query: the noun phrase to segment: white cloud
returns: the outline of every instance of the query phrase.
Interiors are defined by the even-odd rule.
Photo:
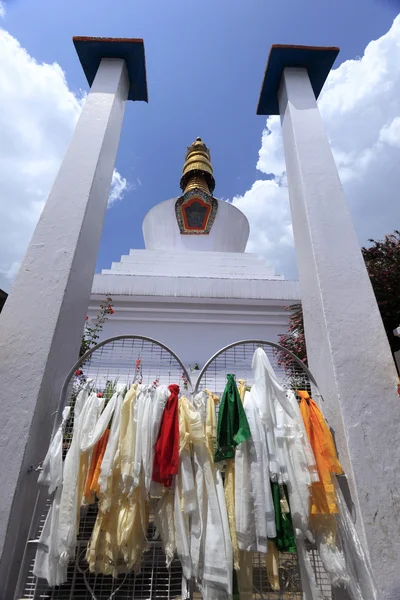
[[[400,185],[400,15],[385,35],[368,45],[362,58],[357,60],[348,60],[330,73],[319,101],[319,107],[332,148],[361,245],[366,243],[369,237],[379,238],[399,227],[400,215],[400,203],[397,196]],[[273,185],[266,185],[266,181],[257,181],[245,195],[232,201],[249,217],[251,228],[249,248],[262,254],[289,278],[296,275],[294,253],[289,251],[293,243],[289,237],[290,215],[287,190],[284,179],[285,166],[279,117],[269,117],[262,138],[257,167],[260,171],[273,177]]]
[[[391,123],[384,125],[380,131],[379,140],[382,142],[386,143],[395,147],[400,147],[400,117],[395,117]]]
[[[233,204],[246,214],[251,226],[251,234],[246,251],[265,255],[268,265],[275,268],[276,274],[286,273],[294,260],[294,254],[292,230],[290,219],[288,194],[285,185],[280,185],[274,180],[258,180],[253,184],[252,188],[241,197],[233,198]]]
[[[122,199],[125,193],[129,188],[126,178],[122,177],[120,173],[115,169],[114,169],[112,178],[111,187],[108,204],[108,208],[114,203]]]
[[[0,146],[0,288],[8,289],[17,271],[60,165],[82,107],[83,99],[75,96],[68,88],[64,73],[58,64],[38,64],[7,31],[0,29],[0,81],[2,82],[0,120],[1,141]],[[118,201],[129,188],[128,181],[114,170],[109,202],[109,206]]]
[[[4,18],[6,14],[6,11],[4,3],[0,0],[0,18]]]

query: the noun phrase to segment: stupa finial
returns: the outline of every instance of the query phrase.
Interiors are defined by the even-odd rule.
[[[199,188],[208,194],[212,194],[215,187],[215,182],[213,174],[213,169],[211,163],[210,151],[200,137],[197,138],[187,149],[182,175],[180,182],[180,187],[184,193],[195,187]]]

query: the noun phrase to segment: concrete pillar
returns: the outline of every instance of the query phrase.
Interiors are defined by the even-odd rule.
[[[280,113],[294,234],[298,266],[309,363],[324,398],[322,409],[334,431],[341,461],[347,475],[358,530],[370,555],[380,600],[397,600],[400,596],[400,400],[397,393],[397,374],[377,305],[353,226],[331,150],[316,103],[316,98],[339,50],[330,48],[272,47],[259,106],[259,114]]]
[[[97,256],[127,98],[147,99],[145,77],[143,44],[141,40],[111,40],[74,38],[74,42],[91,87],[72,139],[0,319],[0,599],[7,600],[13,598],[19,566],[23,554],[37,490],[37,475],[29,470],[30,465],[37,465],[43,460],[47,447],[62,384],[66,374],[78,356],[84,320],[89,300]]]

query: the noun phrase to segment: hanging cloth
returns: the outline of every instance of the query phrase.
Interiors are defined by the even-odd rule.
[[[154,454],[152,448],[152,439],[153,417],[154,403],[156,399],[156,389],[153,385],[148,387],[147,393],[145,399],[145,403],[142,420],[142,442],[141,446],[142,464],[145,488],[147,495],[150,491],[154,458]]]
[[[211,437],[216,421],[214,396],[201,393],[196,396],[196,406],[201,402],[207,402],[206,410],[207,418],[205,429],[202,418],[203,410],[197,410],[187,399],[181,398],[193,450],[193,463],[195,467],[195,473],[198,507],[191,517],[191,536],[190,543],[192,563],[192,574],[196,576],[202,592],[203,600],[221,600],[230,599],[232,594],[232,548],[221,473],[218,465],[214,465],[209,453],[209,447],[206,441],[205,431],[210,432]]]
[[[98,481],[101,465],[107,445],[110,430],[106,429],[104,433],[94,448],[86,481],[84,492],[84,497],[87,503],[90,504],[94,502],[94,494],[96,493],[98,485]]]
[[[149,425],[149,411],[152,399],[151,396],[152,391],[154,391],[154,387],[149,385],[139,384],[137,390],[136,406],[135,408],[134,417],[136,432],[136,438],[134,460],[133,474],[134,480],[133,484],[135,488],[139,483],[140,473],[142,468],[147,470],[148,473],[149,471],[148,465],[143,462],[143,456],[146,461],[147,459],[147,447],[146,443],[149,438],[149,432],[147,428]]]
[[[136,436],[136,423],[133,418],[134,411],[137,395],[137,389],[138,385],[134,383],[127,392],[124,397],[121,409],[121,415],[119,437],[119,455],[121,475],[121,492],[128,493],[133,490],[133,475],[134,455]]]
[[[60,561],[60,553],[64,550],[65,546],[60,543],[60,534],[68,535],[67,524],[63,524],[63,530],[60,530],[60,517],[61,501],[63,493],[63,484],[65,477],[65,469],[66,461],[61,465],[62,481],[57,488],[51,507],[47,515],[43,530],[40,537],[34,564],[34,574],[47,580],[50,586],[61,585],[66,581],[67,575],[68,561]],[[88,379],[77,396],[74,407],[74,421],[71,447],[75,439],[73,451],[79,455],[79,437],[82,424],[81,417],[83,410],[87,403],[89,395],[89,390],[93,380]],[[49,470],[55,477],[54,482],[59,479],[59,465]],[[73,462],[70,457],[69,463],[70,475],[71,479],[73,476],[72,470]],[[51,447],[56,451],[55,444]],[[75,470],[74,475],[76,479],[77,474]],[[63,416],[67,414],[64,409]],[[75,525],[77,520],[73,517]],[[74,497],[70,498],[73,502]]]
[[[238,387],[239,395],[243,404],[245,396],[246,388],[246,380],[244,379],[238,379]]]
[[[99,506],[101,510],[105,512],[110,509],[112,502],[113,481],[116,459],[119,455],[118,448],[120,432],[121,418],[121,409],[123,401],[123,395],[118,393],[114,412],[114,416],[112,420],[109,437],[101,465],[98,481],[98,488]],[[118,478],[120,475],[120,463],[118,460]]]
[[[99,404],[97,394],[92,392],[87,398],[86,392],[80,399],[79,395],[75,405],[74,416],[74,430],[71,445],[65,459],[62,491],[60,503],[59,528],[58,536],[59,548],[59,553],[61,564],[68,564],[69,560],[74,556],[78,530],[80,510],[83,491],[83,476],[85,464],[81,462],[82,457],[86,461],[89,453],[81,453],[81,441],[83,437],[83,432],[89,430],[89,425],[94,421],[94,415],[98,414]],[[82,407],[78,406],[78,399],[80,404],[84,402]]]
[[[316,532],[316,538],[317,546],[321,559],[333,585],[337,587],[344,586],[353,600],[362,600],[364,596],[357,581],[357,575],[352,567],[353,561],[353,555],[358,556],[355,545],[349,550],[346,537],[340,537],[337,541],[337,524],[341,526],[343,532],[343,518],[338,509],[338,498],[335,488],[336,483],[335,474],[343,474],[343,470],[338,459],[334,442],[331,432],[318,406],[310,397],[307,391],[297,391],[301,399],[300,408],[308,435],[315,454],[320,481],[312,485],[311,512],[312,523]],[[365,591],[372,598],[374,588],[372,580],[367,577],[368,584]],[[342,512],[346,512],[343,505]]]
[[[38,483],[49,486],[48,491],[50,495],[62,482],[63,462],[62,457],[63,433],[65,425],[69,418],[71,407],[69,406],[64,408],[62,415],[62,422],[55,434],[51,442],[47,453],[42,465],[42,469],[38,478]]]
[[[173,384],[169,386],[170,396],[166,404],[162,418],[159,435],[155,450],[152,478],[152,480],[159,483],[163,483],[165,487],[170,487],[172,483],[172,476],[178,474],[179,444],[178,398],[179,390],[179,386]]]
[[[162,542],[164,552],[166,556],[166,565],[169,570],[174,557],[176,549],[175,534],[174,511],[174,491],[170,488],[163,488],[165,491],[157,503],[154,514],[154,521],[156,529],[155,534],[155,538],[160,537]]]
[[[313,453],[307,436],[296,398],[293,392],[288,389],[287,396],[296,418],[292,418],[278,405],[276,410],[277,420],[275,433],[276,435],[278,455],[280,464],[283,465],[281,477],[282,483],[287,484],[293,525],[294,529],[299,528],[306,538],[313,540],[309,525],[310,513],[310,492],[312,483],[318,481],[318,474]]]
[[[217,427],[216,404],[219,400],[219,398],[207,390],[206,391],[207,395],[206,406],[206,413],[205,432],[207,449],[210,457],[211,465],[214,461],[214,456],[217,440]]]
[[[280,552],[296,553],[296,548],[292,521],[286,487],[275,482],[271,482],[273,499],[275,512],[276,532],[276,546]]]
[[[335,475],[331,478],[336,495],[338,508],[337,523],[337,536],[344,551],[349,578],[348,591],[352,600],[378,600],[378,593],[374,581],[372,571],[368,557],[365,553],[359,538],[350,513],[343,495],[338,481]]]
[[[167,385],[159,385],[156,390],[152,410],[151,446],[151,454],[150,458],[151,470],[151,479],[152,479],[155,451],[156,444],[159,436],[160,428],[163,415],[166,403],[170,395],[170,391]],[[163,495],[165,489],[163,485],[152,480],[150,484],[150,492],[151,496],[161,498]]]
[[[235,483],[236,524],[238,545],[241,550],[267,553],[267,538],[276,538],[275,513],[268,471],[268,454],[264,431],[253,396],[252,391],[245,394],[244,408],[251,432],[251,438],[247,440],[237,448],[235,463],[236,470]]]
[[[279,406],[290,418],[295,418],[295,414],[291,405],[287,400],[286,393],[278,381],[268,358],[265,352],[262,348],[257,348],[254,354],[252,362],[252,366],[254,382],[251,389],[251,393],[257,406],[261,420],[265,433],[269,458],[269,472],[270,478],[274,481],[278,481],[280,477],[280,466],[277,454],[278,450],[276,444],[275,429],[277,420],[276,413]]]
[[[235,459],[228,459],[226,462],[224,482],[224,488],[225,500],[227,511],[232,545],[234,570],[238,570],[240,568],[239,563],[239,550],[236,529],[235,506]]]
[[[246,440],[251,436],[250,430],[246,416],[239,394],[234,375],[228,373],[227,378],[227,383],[221,399],[220,409],[218,414],[217,437],[217,446],[214,457],[214,462],[235,457],[235,449],[237,445]]]
[[[52,587],[61,585],[67,581],[67,576],[68,564],[60,564],[58,549],[58,535],[60,508],[60,504],[62,489],[61,485],[56,491],[42,531],[39,540],[34,563],[33,573],[36,577],[46,579],[49,586]]]
[[[307,391],[298,390],[298,395],[301,399],[300,405],[300,409],[309,440],[315,456],[319,477],[319,482],[314,483],[312,487],[311,510],[311,515],[319,515],[334,514],[338,512],[336,495],[333,485],[331,474],[343,474],[343,470],[338,459],[335,446],[332,435],[322,414],[318,406],[310,397]]]
[[[99,399],[99,408],[97,418],[96,417],[91,429],[82,440],[81,445],[81,451],[86,452],[95,446],[104,434],[111,420],[115,407],[118,394],[117,392],[112,395],[103,411],[100,413],[101,407],[105,400],[105,398]]]
[[[268,551],[266,557],[266,563],[267,575],[269,582],[271,586],[274,591],[280,591],[279,572],[279,552],[276,544],[276,540],[268,539],[267,545]]]
[[[312,482],[319,481],[314,457],[295,395],[290,390],[286,391],[280,383],[266,355],[262,350],[258,348],[253,359],[253,365],[256,360],[256,353],[258,354],[257,363],[260,380],[260,388],[266,392],[268,402],[273,408],[274,413],[273,418],[275,430],[273,432],[277,463],[279,468],[278,481],[287,485],[300,569],[305,596],[311,600],[322,600],[322,595],[317,586],[309,555],[306,549],[305,540],[315,541],[309,527],[310,509],[310,490]]]
[[[125,494],[118,499],[115,497],[109,511],[103,512],[100,507],[87,549],[86,556],[90,572],[105,575],[112,575],[115,579],[122,573],[128,573],[133,570],[139,573],[142,562],[143,553],[147,547],[146,532],[149,514],[148,505],[144,502],[143,483],[143,474],[141,480],[130,496]],[[118,493],[118,474],[114,473],[113,492]]]

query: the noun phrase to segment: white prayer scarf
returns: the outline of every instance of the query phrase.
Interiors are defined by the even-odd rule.
[[[179,474],[181,487],[182,503],[182,509],[186,515],[194,512],[197,508],[197,502],[191,454],[191,437],[189,429],[189,425],[186,420],[186,411],[183,405],[186,399],[184,398],[179,400],[178,410],[179,430]]]
[[[67,579],[67,574],[68,564],[60,564],[60,558],[58,550],[58,535],[60,508],[60,503],[62,490],[62,486],[57,488],[51,507],[46,518],[44,526],[40,536],[35,558],[33,572],[36,577],[46,579],[50,587],[62,585]]]
[[[73,557],[75,550],[81,500],[79,496],[79,482],[80,460],[81,451],[80,447],[83,430],[88,427],[86,419],[91,420],[98,407],[98,401],[97,394],[93,392],[88,396],[89,383],[77,397],[74,410],[74,425],[72,441],[64,463],[63,482],[60,505],[58,540],[59,547],[58,551],[62,565],[68,564],[69,560]]]
[[[114,465],[118,459],[119,454],[118,449],[121,418],[121,408],[123,400],[123,395],[119,392],[117,396],[115,408],[108,441],[101,466],[98,483],[99,491],[99,502],[101,510],[105,512],[111,507],[111,491],[112,477]]]
[[[274,407],[275,411],[274,421],[275,425],[274,432],[276,440],[275,448],[277,463],[280,467],[279,480],[287,485],[289,496],[292,520],[295,534],[299,562],[305,596],[311,600],[322,600],[322,596],[317,587],[314,574],[305,544],[307,538],[313,543],[314,539],[309,527],[310,495],[311,482],[318,481],[318,474],[313,453],[306,433],[304,424],[296,398],[292,391],[286,392],[278,380],[266,355],[263,352],[262,363],[264,371],[263,378],[264,389],[268,395],[270,404]]]
[[[134,425],[136,432],[135,449],[133,461],[133,487],[135,487],[139,484],[139,480],[142,463],[142,444],[143,432],[142,427],[145,408],[149,398],[149,386],[140,383],[137,388],[137,394],[134,412]]]
[[[343,549],[346,561],[346,565],[349,576],[348,591],[352,600],[378,600],[378,594],[374,580],[369,560],[363,548],[336,476],[332,476],[332,480],[335,490],[337,499],[338,513],[336,516],[337,524],[337,536]]]
[[[308,440],[297,401],[293,392],[287,391],[287,397],[292,407],[295,418],[291,418],[278,404],[276,415],[277,422],[275,431],[276,435],[279,459],[281,466],[282,481],[287,485],[289,495],[292,519],[294,527],[299,529],[310,541],[314,541],[309,528],[310,506],[310,487],[313,482],[318,481],[318,475],[312,450]]]
[[[104,397],[99,397],[94,391],[91,396],[92,396],[92,400],[88,408],[82,428],[80,439],[80,452],[86,452],[94,445],[90,442],[94,436],[95,429],[105,401]]]
[[[187,583],[190,579],[192,575],[189,542],[189,517],[183,511],[181,505],[182,501],[180,479],[179,474],[174,477],[174,512],[175,534],[176,549],[181,563],[183,576],[182,581],[182,598],[187,598]]]
[[[199,411],[186,399],[182,399],[187,423],[193,445],[194,461],[196,465],[196,486],[199,506],[197,519],[203,522],[203,528],[201,534],[200,550],[201,552],[196,567],[200,577],[202,577],[202,591],[204,600],[225,599],[231,598],[232,592],[232,577],[233,555],[222,479],[219,467],[212,468],[201,415]],[[207,399],[207,416],[206,429],[211,430],[216,421],[214,400],[210,395]],[[199,543],[198,538],[192,539],[193,535],[199,536],[199,527],[191,531],[191,548],[196,547]],[[195,401],[199,402],[201,398],[197,397]]]
[[[142,440],[141,449],[141,460],[144,476],[144,485],[147,495],[150,491],[153,468],[152,456],[152,423],[153,403],[153,399],[155,395],[155,389],[153,386],[149,386],[145,395],[141,429]]]
[[[251,432],[251,438],[240,444],[236,450],[235,463],[235,493],[236,527],[239,549],[254,552],[267,552],[267,537],[276,538],[275,514],[270,481],[268,475],[269,459],[264,430],[259,415],[254,397],[251,391],[245,393],[244,408]]]
[[[308,600],[325,600],[321,592],[318,588],[315,580],[315,576],[308,553],[306,547],[303,533],[297,528],[294,529],[295,534],[297,554],[298,558],[301,578],[304,598]]]
[[[101,438],[104,433],[113,414],[115,407],[118,394],[116,391],[110,399],[105,408],[101,413],[102,406],[105,402],[104,398],[100,398],[96,408],[97,412],[97,416],[91,424],[90,430],[89,428],[83,433],[81,443],[81,451],[85,452],[94,447]]]
[[[43,462],[41,471],[38,478],[38,483],[49,486],[49,495],[62,483],[63,469],[62,451],[63,449],[63,432],[65,424],[69,418],[70,414],[70,405],[64,408],[62,415],[62,422],[56,432],[50,444],[45,458]]]
[[[271,481],[279,481],[280,467],[278,460],[274,428],[276,427],[276,410],[278,403],[289,416],[294,416],[283,389],[277,381],[271,365],[265,352],[262,348],[258,348],[254,354],[252,364],[254,383],[251,389],[252,395],[257,406],[264,429],[266,437],[269,459],[269,469]],[[272,379],[272,372],[274,376]]]
[[[171,393],[167,385],[161,385],[157,387],[152,407],[152,416],[151,439],[151,457],[150,459],[151,469],[153,469],[154,461],[155,449],[159,434],[163,414],[166,403]],[[151,495],[154,497],[162,497],[165,488],[162,484],[152,481],[151,482],[150,487]]]

